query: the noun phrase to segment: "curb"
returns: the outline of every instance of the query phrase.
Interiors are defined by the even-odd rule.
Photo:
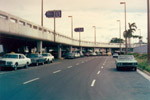
[[[143,72],[149,76],[150,76],[150,73],[147,71],[140,68],[138,68],[139,70]]]

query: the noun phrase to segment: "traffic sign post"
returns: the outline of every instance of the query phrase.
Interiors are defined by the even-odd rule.
[[[75,32],[79,32],[79,46],[80,48],[81,37],[80,32],[84,32],[84,28],[75,28],[74,30]]]
[[[51,11],[47,11],[45,14],[46,17],[49,18],[54,18],[54,43],[56,40],[56,26],[55,28],[56,24],[55,18],[61,18],[62,14],[61,15],[61,10],[53,10]]]

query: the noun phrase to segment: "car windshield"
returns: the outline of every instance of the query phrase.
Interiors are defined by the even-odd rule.
[[[38,56],[38,54],[30,54],[26,57],[33,58],[37,58]]]
[[[134,59],[134,57],[130,55],[123,55],[119,56],[119,59],[122,60],[130,60]]]
[[[112,54],[115,55],[119,55],[116,53]]]
[[[14,54],[7,54],[2,57],[4,58],[14,58],[18,59],[18,55]]]
[[[42,54],[42,56],[48,56],[48,54]]]

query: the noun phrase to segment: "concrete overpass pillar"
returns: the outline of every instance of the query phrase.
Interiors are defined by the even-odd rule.
[[[61,45],[62,44],[59,44],[58,47],[58,58],[61,58],[62,57],[62,53],[61,50],[62,52]]]
[[[42,54],[42,41],[38,41],[37,44],[37,52],[41,54]]]
[[[80,53],[82,53],[82,47],[80,47]]]
[[[72,46],[70,46],[70,51],[72,54]]]

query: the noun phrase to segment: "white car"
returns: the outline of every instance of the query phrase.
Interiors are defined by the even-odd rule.
[[[1,59],[0,57],[0,67],[11,67],[15,69],[13,70],[17,70],[18,67],[23,67],[28,68],[28,65],[32,64],[31,63],[31,59],[27,58],[25,55],[21,54],[13,53],[14,54],[10,53],[5,54]]]
[[[48,63],[52,62],[51,63],[54,61],[54,56],[50,53],[43,53],[42,55],[44,59],[45,57],[45,61]]]

